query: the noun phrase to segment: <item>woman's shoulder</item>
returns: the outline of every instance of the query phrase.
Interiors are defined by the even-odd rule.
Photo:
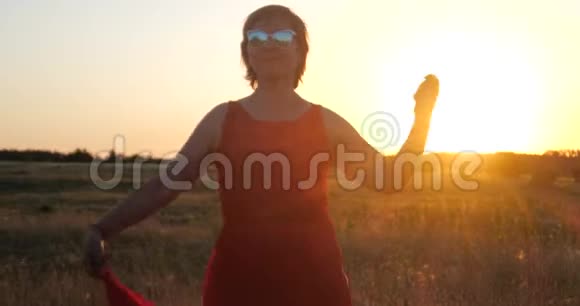
[[[231,101],[226,101],[228,102],[221,102],[214,106],[205,116],[209,121],[215,124],[220,125],[220,124],[224,119],[228,111]]]
[[[228,112],[230,108],[233,101],[229,101],[221,102],[215,105],[207,112],[198,125],[198,129],[202,130],[202,134],[205,134],[209,140],[210,146],[213,150],[217,148],[221,141],[221,136],[224,124],[226,120]]]
[[[216,120],[220,123],[226,119],[227,114],[235,108],[240,106],[248,98],[246,97],[238,99],[235,99],[224,101],[217,104],[208,112],[206,116],[212,118]]]
[[[337,125],[341,125],[344,120],[341,116],[332,110],[322,105],[318,104],[313,104],[316,105],[320,108],[321,115],[324,123],[327,128],[328,129],[332,129],[337,127]]]
[[[330,142],[332,143],[336,143],[340,142],[342,138],[353,133],[355,130],[353,126],[343,117],[334,111],[324,106],[320,105],[320,109],[322,120]]]

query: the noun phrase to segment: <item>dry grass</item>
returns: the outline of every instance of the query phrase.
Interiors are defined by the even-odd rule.
[[[387,198],[371,192],[345,192],[333,184],[330,191],[330,210],[344,254],[346,268],[350,278],[355,305],[580,305],[580,199],[576,193],[557,190],[528,190],[511,182],[488,183],[476,192],[455,191],[407,193]],[[0,180],[4,185],[0,190],[0,301],[6,306],[87,305],[104,305],[101,284],[85,276],[80,264],[80,247],[85,226],[125,197],[130,183],[112,191],[104,192],[92,187],[87,179],[85,166],[76,165],[1,163]],[[182,195],[175,203],[140,225],[127,231],[113,243],[113,268],[125,283],[163,306],[199,305],[201,282],[207,260],[220,226],[218,199],[215,193],[200,190]]]

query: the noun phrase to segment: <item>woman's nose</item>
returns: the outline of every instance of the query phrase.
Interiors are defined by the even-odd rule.
[[[269,38],[264,42],[263,47],[269,49],[276,48],[277,46],[277,45],[273,39],[271,38]]]

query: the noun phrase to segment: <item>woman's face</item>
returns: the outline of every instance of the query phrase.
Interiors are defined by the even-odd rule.
[[[257,45],[250,42],[246,45],[249,63],[255,72],[258,79],[276,79],[287,78],[294,79],[299,61],[298,44],[294,36],[292,42],[286,45],[273,42],[271,35],[267,43]],[[290,24],[279,18],[260,19],[249,30],[261,30],[269,34],[282,30],[292,30]]]

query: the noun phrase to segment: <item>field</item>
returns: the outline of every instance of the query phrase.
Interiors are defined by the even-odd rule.
[[[372,305],[580,305],[580,195],[577,186],[563,180],[559,186],[531,187],[522,180],[510,180],[482,176],[479,191],[468,192],[447,188],[443,191],[407,192],[388,197],[369,191],[348,192],[333,184],[329,193],[331,214],[344,255],[346,269],[351,281],[353,298],[355,306]],[[131,177],[127,170],[122,186],[109,191],[98,190],[90,181],[87,164],[26,163],[0,162],[0,302],[7,306],[51,306],[104,305],[103,290],[100,283],[86,276],[81,265],[81,245],[86,226],[125,198],[131,190]],[[197,187],[195,191],[184,193],[171,205],[137,226],[126,231],[112,243],[114,270],[126,284],[162,306],[200,305],[200,287],[206,263],[221,223],[217,193]],[[156,170],[152,166],[143,176],[155,175]]]

